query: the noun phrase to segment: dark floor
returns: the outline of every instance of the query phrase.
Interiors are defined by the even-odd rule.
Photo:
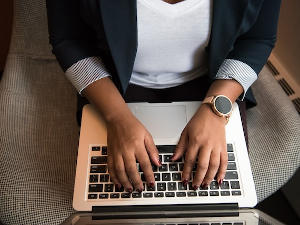
[[[300,219],[294,211],[285,197],[282,192],[280,190],[275,193],[266,199],[262,202],[258,204],[255,208],[260,210],[271,216],[284,223],[288,225],[295,225],[300,224]]]

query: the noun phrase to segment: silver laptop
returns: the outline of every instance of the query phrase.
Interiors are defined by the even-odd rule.
[[[129,213],[128,209],[136,214],[154,211],[174,212],[183,211],[212,211],[221,213],[225,210],[234,211],[252,207],[256,205],[257,199],[240,116],[238,105],[234,102],[232,115],[226,127],[226,135],[228,159],[228,165],[225,178],[221,186],[214,180],[207,189],[200,188],[195,191],[191,186],[191,182],[185,187],[181,181],[181,173],[183,169],[184,159],[175,163],[170,160],[181,133],[187,123],[199,107],[202,102],[175,102],[171,103],[127,103],[130,109],[152,135],[155,143],[158,148],[163,166],[159,168],[152,166],[156,181],[154,189],[145,185],[145,189],[142,193],[136,192],[128,193],[122,188],[118,189],[111,181],[107,169],[107,136],[105,123],[100,114],[90,105],[86,105],[83,109],[79,145],[73,202],[74,210],[98,213]],[[143,173],[137,162],[137,167],[144,182]],[[246,224],[246,220],[242,219],[239,224]],[[256,223],[248,224],[259,224],[257,218]],[[167,221],[166,224],[174,224]]]

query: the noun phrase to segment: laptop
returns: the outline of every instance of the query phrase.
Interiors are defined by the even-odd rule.
[[[203,224],[233,224],[237,225],[246,224],[260,224],[260,212],[250,209],[256,205],[257,199],[240,116],[238,105],[234,103],[231,117],[226,127],[226,136],[228,159],[227,171],[223,182],[220,186],[215,180],[206,188],[193,189],[190,181],[188,185],[184,186],[181,181],[181,173],[183,169],[184,159],[172,163],[170,159],[177,144],[183,129],[199,107],[202,102],[173,102],[171,103],[127,103],[128,107],[151,134],[160,154],[162,166],[158,168],[153,165],[153,170],[156,182],[154,188],[146,185],[142,170],[137,162],[137,168],[145,185],[145,190],[141,193],[135,191],[131,193],[125,192],[124,188],[119,188],[112,183],[106,165],[108,152],[106,127],[100,113],[90,104],[84,106],[82,116],[77,163],[73,201],[73,207],[76,211],[87,212],[73,217],[72,224]],[[196,170],[196,165],[193,169],[193,174]],[[198,222],[200,217],[202,222]],[[87,221],[79,223],[78,221]]]

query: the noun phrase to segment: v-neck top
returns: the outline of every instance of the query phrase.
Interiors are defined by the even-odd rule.
[[[210,35],[212,22],[212,6],[213,0],[186,0],[173,4],[168,3],[161,0],[137,0],[137,15],[138,45],[136,57],[130,83],[150,88],[166,88],[176,86],[197,78],[207,73],[208,69],[207,60],[207,56],[205,49],[208,43]]]

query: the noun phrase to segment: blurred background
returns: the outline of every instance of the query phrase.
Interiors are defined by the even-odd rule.
[[[289,0],[287,1],[282,1],[278,31],[278,37],[276,46],[271,55],[268,62],[268,66],[272,69],[275,78],[294,104],[296,109],[300,114],[300,71],[300,12],[300,0]],[[290,181],[281,189],[267,199],[257,205],[257,208],[287,224],[300,224],[300,172],[298,168],[298,171]],[[4,1],[0,1],[0,79],[5,66],[6,57],[9,47],[13,13],[13,1],[8,0]]]

